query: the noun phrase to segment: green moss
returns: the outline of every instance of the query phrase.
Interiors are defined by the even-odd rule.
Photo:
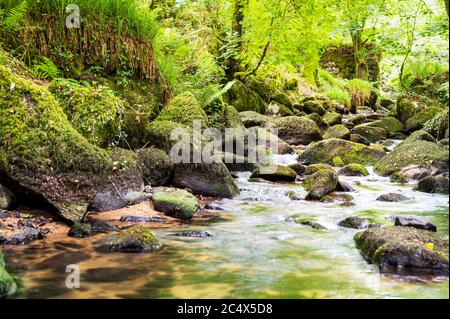
[[[329,139],[310,144],[300,156],[300,160],[304,161],[311,164],[318,163],[323,163],[332,164],[332,159],[338,155],[347,166],[347,164],[356,163],[366,165],[371,165],[375,163],[385,155],[384,151],[372,148],[365,145],[344,140],[338,139]]]
[[[17,291],[17,285],[14,280],[14,279],[4,268],[0,267],[0,299],[5,296],[10,296],[16,293]]]
[[[397,132],[403,132],[404,130],[404,126],[400,121],[395,118],[391,117],[386,117],[381,119],[367,124],[369,126],[378,127],[382,128],[386,130],[389,136],[393,135]]]
[[[246,111],[254,111],[258,113],[264,114],[266,112],[267,104],[260,95],[247,87],[246,85],[239,81],[235,81],[233,85],[227,92],[224,96],[226,102],[231,105],[235,107],[237,111],[241,112]]]
[[[115,95],[109,87],[101,86],[95,88],[91,87],[85,87],[73,82],[65,80],[59,80],[51,82],[49,89],[60,102],[69,120],[76,129],[93,144],[99,146],[104,147],[116,144],[121,135],[122,119],[125,110],[127,106],[125,101]]]
[[[225,127],[230,128],[243,128],[244,126],[241,121],[239,112],[232,106],[230,105],[226,105],[225,107],[223,116],[224,116]]]
[[[239,113],[240,120],[244,125],[244,126],[248,128],[256,126],[265,126],[269,124],[272,120],[271,118],[265,115],[252,111],[245,111]]]
[[[316,123],[308,118],[305,117],[290,116],[284,117],[273,120],[273,123],[278,131],[278,135],[280,139],[287,143],[291,145],[297,145],[301,144],[306,145],[314,141],[317,141],[323,138],[322,137],[321,132]]]
[[[368,124],[363,124],[355,126],[352,130],[353,133],[361,136],[368,140],[369,142],[374,143],[378,142],[378,141],[387,139],[388,135],[386,129],[381,127],[371,126],[370,124],[372,123],[366,123]]]
[[[78,132],[71,126],[63,110],[47,89],[29,80],[15,75],[4,66],[0,66],[0,156],[3,166],[6,170],[11,169],[10,165],[20,166],[30,168],[38,168],[53,172],[73,170],[100,172],[112,168],[112,163],[107,153],[91,144]]]
[[[251,90],[255,92],[261,97],[268,103],[273,99],[279,94],[282,90],[283,86],[282,82],[278,79],[273,78],[269,76],[262,76],[264,77],[258,76],[260,77],[252,76],[248,81],[248,86]],[[283,102],[277,101],[280,103],[284,104]]]
[[[323,117],[323,120],[330,126],[332,126],[343,123],[342,122],[342,115],[336,112],[326,112]]]
[[[184,190],[174,190],[176,191],[159,192],[155,192],[152,198],[156,209],[175,216],[181,219],[185,219],[187,220],[192,218],[193,214],[199,210],[199,205],[196,197]]]
[[[398,173],[395,173],[390,176],[390,181],[394,183],[405,184],[409,181],[405,178],[405,177]]]
[[[334,171],[333,170],[332,166],[331,166],[327,164],[312,164],[308,166],[305,169],[304,175],[311,175],[317,173],[318,171],[327,169],[330,170]]]
[[[295,181],[297,174],[294,170],[288,167],[280,165],[267,165],[269,166],[264,166],[256,168],[253,172],[250,178],[260,178],[265,179],[271,181]]]
[[[338,156],[337,156],[333,158],[332,161],[334,166],[341,167],[345,165],[341,158]]]
[[[327,169],[323,169],[312,175],[307,176],[305,180],[304,180],[302,184],[304,188],[308,191],[306,198],[308,200],[320,200],[324,196],[330,193],[335,190],[337,185],[338,179],[337,175],[334,171]]]
[[[341,139],[349,139],[351,134],[350,130],[342,124],[338,124],[331,127],[324,133],[323,138],[326,139],[334,138]]]
[[[340,175],[349,176],[368,176],[369,174],[368,170],[363,165],[354,163],[352,163],[342,168],[339,172]]]
[[[112,240],[111,245],[111,250],[114,251],[149,251],[157,249],[162,245],[157,238],[153,235],[151,231],[142,226],[136,225],[122,231]]]
[[[449,123],[449,115],[448,110],[443,110],[432,119],[426,122],[424,126],[424,130],[432,135],[437,139],[439,140],[448,137]]]
[[[426,134],[425,132],[417,131],[377,163],[374,167],[376,172],[383,176],[389,176],[397,172],[402,168],[411,165],[422,165],[430,161],[435,160],[441,161],[448,164],[449,160],[448,152],[445,148],[434,142],[427,140],[420,139],[421,132]],[[430,135],[428,138],[432,138]]]
[[[316,113],[322,116],[326,113],[326,111],[323,105],[324,103],[323,101],[319,100],[309,100],[305,102],[304,102],[302,106],[302,110],[306,112],[307,114]]]
[[[405,97],[402,97],[398,99],[397,104],[395,110],[398,119],[404,124],[406,124],[407,120],[417,114],[417,106],[410,100]],[[394,112],[394,110],[391,111]]]
[[[318,114],[317,113],[313,113],[306,116],[309,120],[310,119],[316,123],[320,130],[325,131],[329,128],[329,126],[325,120]]]
[[[427,109],[421,111],[408,119],[405,125],[406,131],[410,132],[422,129],[424,127],[425,123],[432,119],[438,114],[442,111],[442,109],[437,107],[432,106],[428,108],[425,108]]]
[[[158,121],[169,121],[182,124],[189,126],[193,126],[193,121],[196,120],[200,121],[203,127],[208,127],[208,120],[207,116],[205,112],[200,106],[195,97],[195,95],[189,92],[186,92],[180,95],[179,95],[172,99],[170,103],[163,109],[157,118]]]
[[[164,150],[168,154],[172,148],[178,141],[174,140],[171,140],[170,136],[173,131],[177,129],[185,130],[187,132],[191,133],[192,129],[189,127],[182,124],[177,123],[169,121],[158,121],[160,120],[149,123],[144,129],[146,138],[150,146]]]

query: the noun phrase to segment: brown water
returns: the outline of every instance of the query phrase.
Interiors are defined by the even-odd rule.
[[[335,204],[315,203],[289,200],[285,193],[290,190],[305,191],[298,185],[280,185],[247,182],[248,174],[243,173],[237,181],[242,190],[238,198],[218,202],[224,209],[218,221],[153,229],[165,246],[157,252],[142,254],[109,253],[105,246],[112,235],[101,235],[86,239],[73,239],[62,235],[51,240],[38,242],[26,247],[6,248],[7,257],[14,273],[21,278],[20,291],[16,298],[449,298],[448,277],[399,277],[380,274],[377,267],[366,262],[354,246],[353,237],[356,231],[338,227],[337,223],[344,218],[354,215],[368,217],[373,221],[387,223],[386,217],[393,214],[412,214],[429,218],[438,225],[439,231],[448,234],[448,197],[415,192],[410,185],[391,184],[388,179],[373,175],[363,178],[343,178],[351,183],[357,180],[363,184],[354,194],[356,207],[344,208]],[[317,230],[285,221],[287,217],[298,213],[315,218],[329,230]],[[79,265],[81,272],[81,289],[67,289],[65,283],[69,263]],[[209,231],[216,236],[204,239],[190,239],[170,236],[173,232],[187,229]],[[402,203],[383,203],[375,200],[378,196],[388,192],[401,193],[413,199]]]

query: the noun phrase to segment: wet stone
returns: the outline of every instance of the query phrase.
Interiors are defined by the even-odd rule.
[[[430,221],[426,219],[417,217],[415,216],[393,216],[393,219],[395,219],[395,226],[407,227],[411,227],[419,229],[428,230],[428,231],[437,232],[437,226],[435,225]]]
[[[391,193],[388,194],[384,194],[377,198],[377,201],[388,202],[402,202],[411,199],[401,194]]]
[[[167,220],[165,218],[159,217],[147,217],[129,216],[122,216],[120,219],[121,222],[125,222],[144,223],[163,223]]]
[[[338,225],[345,228],[356,229],[364,229],[368,227],[367,222],[366,220],[358,217],[350,217],[341,221]]]
[[[215,236],[211,233],[207,231],[189,231],[185,232],[181,232],[173,234],[172,236],[190,238],[204,238],[213,237]]]
[[[44,238],[44,237],[40,231],[34,228],[26,226],[21,231],[6,238],[4,237],[0,237],[0,244],[9,245],[22,245],[27,244],[35,240],[39,240]]]
[[[92,229],[93,232],[98,233],[106,233],[119,230],[118,229],[118,227],[107,222],[103,221],[95,221],[91,223]]]

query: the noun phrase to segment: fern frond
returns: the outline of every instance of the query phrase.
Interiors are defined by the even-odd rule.
[[[1,24],[2,29],[6,32],[16,31],[20,29],[21,25],[21,21],[24,19],[28,9],[28,5],[26,0],[24,0],[17,5],[8,12],[7,12],[5,17],[3,12],[4,17]]]
[[[60,72],[58,68],[49,58],[43,57],[42,58],[42,62],[34,65],[31,70],[31,73],[35,76],[42,79],[54,79],[59,77],[60,73]]]

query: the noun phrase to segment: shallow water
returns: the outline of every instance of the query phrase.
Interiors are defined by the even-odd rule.
[[[218,202],[224,209],[220,222],[195,224],[175,228],[155,229],[154,233],[163,241],[164,247],[159,251],[147,254],[130,254],[110,253],[101,248],[111,235],[102,235],[87,239],[70,239],[64,235],[49,242],[39,242],[27,247],[7,248],[8,259],[16,274],[21,277],[21,289],[18,298],[449,298],[448,278],[430,277],[398,277],[380,274],[377,267],[366,262],[354,246],[353,237],[357,231],[340,228],[336,224],[344,218],[355,215],[369,218],[374,222],[389,223],[388,216],[396,214],[412,214],[429,218],[438,226],[439,231],[448,234],[448,196],[426,194],[413,191],[413,185],[401,185],[390,183],[389,179],[377,176],[371,171],[371,175],[367,177],[340,177],[351,184],[359,180],[362,186],[355,186],[356,192],[352,193],[356,206],[345,208],[335,204],[300,201],[291,201],[285,193],[292,190],[304,192],[303,188],[296,184],[277,184],[248,182],[249,173],[239,173],[237,180],[242,193],[233,200],[224,199]],[[316,217],[329,230],[317,230],[285,221],[293,213]],[[81,289],[68,289],[65,285],[66,274],[65,267],[69,264],[78,264],[81,271]],[[173,237],[171,233],[182,229],[209,231],[216,236],[204,239],[192,239]],[[375,201],[377,197],[388,192],[395,192],[409,196],[411,200],[401,203],[387,203]],[[280,159],[287,165],[292,159]]]

